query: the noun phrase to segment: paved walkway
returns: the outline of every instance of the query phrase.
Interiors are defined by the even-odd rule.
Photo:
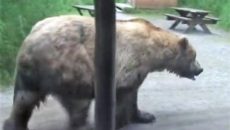
[[[147,78],[143,84],[139,94],[139,104],[142,109],[149,112],[154,113],[157,119],[156,123],[146,124],[133,124],[121,129],[124,130],[230,130],[230,100],[229,96],[230,92],[230,42],[223,32],[212,29],[213,35],[207,35],[200,32],[189,34],[183,34],[179,32],[185,28],[182,26],[175,32],[184,35],[189,38],[190,41],[197,51],[197,57],[204,70],[204,72],[198,77],[196,81],[191,81],[186,79],[182,79],[166,72],[154,73],[149,74]],[[66,126],[66,115],[58,103],[55,100],[51,99],[38,110],[36,110],[29,125],[31,130],[64,130]],[[8,116],[11,106],[11,102],[12,94],[7,92],[8,93],[0,93],[0,129],[2,126],[3,120]],[[163,19],[152,18],[151,21],[158,26],[167,29],[171,24],[171,23]],[[93,111],[92,106],[89,119],[91,123],[93,119]]]

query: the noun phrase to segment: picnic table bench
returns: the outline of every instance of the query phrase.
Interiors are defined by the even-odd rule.
[[[206,24],[216,24],[219,20],[218,18],[206,16],[209,14],[209,11],[202,10],[189,8],[182,8],[174,7],[171,9],[174,9],[180,15],[169,14],[165,14],[167,19],[168,20],[172,20],[175,22],[171,25],[170,29],[174,29],[179,23],[186,24],[188,25],[188,28],[184,31],[187,33],[195,29],[195,28],[198,24],[206,33],[211,33],[211,32],[208,28]]]

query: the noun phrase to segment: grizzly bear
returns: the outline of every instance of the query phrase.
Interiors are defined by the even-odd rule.
[[[46,96],[51,94],[57,98],[66,110],[69,116],[69,127],[71,130],[76,129],[87,129],[86,120],[89,106],[94,97],[94,74],[95,70],[94,65],[95,31],[94,20],[93,18],[70,15],[66,16],[60,16],[48,18],[37,23],[32,29],[30,33],[24,41],[18,55],[17,59],[16,76],[13,107],[10,117],[4,122],[3,130],[27,130],[28,121],[35,106],[38,106],[40,102],[45,100]],[[153,25],[148,21],[141,19],[133,19],[131,20],[117,21],[116,26],[116,63],[115,68],[116,74],[115,78],[116,80],[115,84],[117,92],[116,125],[116,129],[133,122],[137,122],[146,123],[154,121],[155,117],[148,113],[139,110],[137,104],[137,97],[138,89],[149,72],[167,70],[179,76],[193,79],[203,71],[196,59],[196,53],[186,38],[182,38],[170,32],[164,30]]]

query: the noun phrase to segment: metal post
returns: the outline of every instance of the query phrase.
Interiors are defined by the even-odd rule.
[[[115,22],[115,5],[114,0],[96,0],[94,1],[95,5],[95,12],[96,34],[95,57],[95,69],[96,74],[95,76],[96,80],[95,84],[96,86],[95,93],[96,97],[95,114],[95,120],[96,130],[115,130],[115,106],[116,100],[115,96],[116,96],[114,83],[114,79],[115,71],[114,73],[115,59],[115,27],[116,29]]]

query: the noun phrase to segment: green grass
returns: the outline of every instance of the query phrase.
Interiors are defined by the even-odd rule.
[[[39,0],[35,1],[29,0],[21,0],[17,1],[13,0],[1,0],[0,9],[1,9],[0,20],[0,56],[0,84],[7,85],[11,84],[13,80],[12,79],[14,73],[15,63],[16,56],[19,48],[23,40],[26,36],[30,30],[32,26],[33,25],[38,21],[46,17],[68,13],[76,13],[76,12],[71,6],[71,5],[76,3],[76,1],[74,0]]]
[[[220,18],[221,21],[219,22],[218,23],[219,26],[224,29],[228,31],[230,31],[230,13],[229,15],[230,9],[230,0],[180,0],[179,3],[181,6],[185,6],[190,7],[203,9],[211,11],[211,14],[215,16]]]

